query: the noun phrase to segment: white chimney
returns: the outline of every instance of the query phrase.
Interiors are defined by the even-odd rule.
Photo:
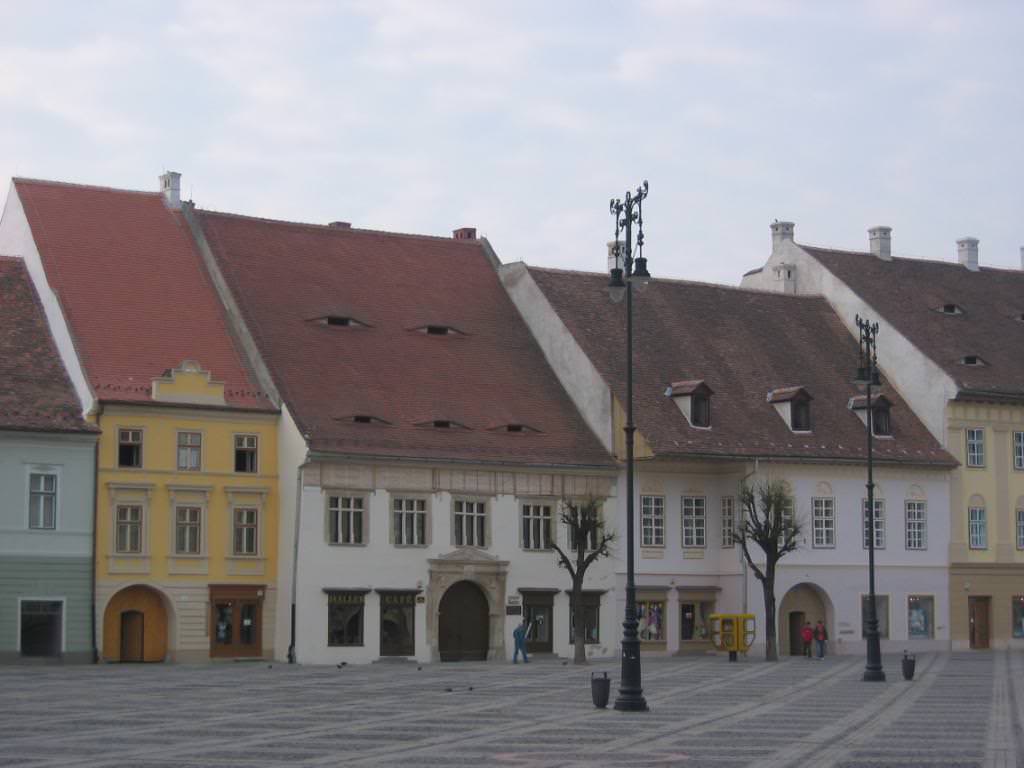
[[[872,254],[882,260],[887,261],[891,261],[891,236],[892,228],[887,226],[877,226],[868,230],[869,236],[870,249]]]
[[[1024,270],[1024,246],[1020,246],[1020,251],[1021,269]]]
[[[784,241],[793,241],[795,224],[792,222],[775,220],[771,225],[772,239],[772,247],[773,253],[777,250]]]
[[[609,241],[607,244],[608,252],[607,263],[609,272],[616,267],[622,268],[621,258],[616,258],[616,246],[618,246],[620,250],[624,251],[625,242],[623,241]],[[624,252],[622,254],[624,257]]]
[[[971,271],[979,271],[978,249],[979,239],[971,237],[968,237],[957,240],[958,262]]]
[[[159,177],[160,186],[160,190],[164,196],[166,204],[173,209],[181,209],[180,186],[180,182],[181,174],[177,172],[167,171]]]

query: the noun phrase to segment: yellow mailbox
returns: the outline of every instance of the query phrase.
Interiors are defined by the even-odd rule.
[[[746,652],[752,644],[755,636],[755,614],[712,614],[709,618],[711,628],[710,632],[713,645],[720,650],[729,652],[729,661],[736,661],[738,652]]]

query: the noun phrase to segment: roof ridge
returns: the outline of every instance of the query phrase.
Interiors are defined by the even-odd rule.
[[[151,196],[160,196],[163,194],[159,191],[137,190],[121,188],[104,185],[99,185],[24,177],[17,177],[12,177],[12,183],[19,183],[65,187],[132,194]]]
[[[960,262],[912,256],[892,256],[891,260],[896,261],[934,264],[954,268],[964,269]],[[798,247],[833,253],[877,258],[870,252],[801,243],[795,243]],[[1020,273],[1021,268],[979,265],[979,271],[992,271]]]
[[[716,283],[707,281],[689,280],[678,278],[659,278],[651,278],[658,283],[667,283],[684,286],[696,286],[714,288],[741,293],[752,294],[762,294],[788,297],[786,298],[821,301],[823,297],[816,294],[784,294],[772,290]],[[522,263],[529,270],[553,273],[568,274],[575,274],[598,277],[607,277],[606,273],[547,267],[539,267],[531,266],[521,261],[508,264]]]
[[[358,227],[333,227],[329,224],[322,224],[265,217],[201,208],[196,208],[197,212],[203,215],[219,216],[229,218],[249,220],[286,226],[338,232],[351,232],[392,236],[464,244],[474,244],[479,245],[480,238],[467,240],[458,240],[450,236],[432,235],[417,233],[398,232]]]

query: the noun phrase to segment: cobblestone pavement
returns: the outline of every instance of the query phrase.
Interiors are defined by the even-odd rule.
[[[1024,653],[995,653],[919,655],[915,682],[902,681],[898,657],[885,657],[887,683],[861,683],[862,657],[834,657],[821,662],[795,658],[771,665],[753,659],[730,665],[724,657],[645,658],[644,685],[651,712],[629,713],[595,709],[590,701],[589,674],[606,670],[617,679],[616,660],[579,668],[543,659],[527,665],[469,663],[424,665],[380,663],[361,667],[313,668],[261,663],[188,666],[0,667],[0,766],[118,768],[321,766],[445,766],[528,766],[570,768],[574,766],[701,767],[934,766],[1024,768]]]

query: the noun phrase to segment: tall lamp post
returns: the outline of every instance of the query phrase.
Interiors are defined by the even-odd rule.
[[[650,278],[642,252],[644,240],[642,225],[642,203],[649,193],[646,179],[634,192],[627,191],[623,200],[611,199],[609,212],[615,217],[615,265],[610,272],[609,294],[614,302],[626,298],[626,380],[627,384],[625,433],[627,468],[626,492],[627,496],[627,563],[626,602],[621,655],[621,672],[619,693],[614,703],[614,709],[622,711],[646,711],[648,707],[642,689],[640,651],[636,602],[634,555],[634,440],[635,426],[633,420],[633,331],[632,300],[634,283],[645,284]],[[637,257],[633,256],[633,222],[637,225],[636,245]],[[624,240],[620,242],[620,235],[624,232]]]
[[[869,590],[866,626],[867,661],[862,680],[874,682],[886,680],[882,666],[875,591],[875,522],[873,464],[873,436],[874,429],[872,395],[872,386],[880,385],[877,361],[876,339],[879,326],[857,315],[855,320],[859,330],[859,363],[856,380],[866,385],[867,441],[867,522],[869,569]]]

